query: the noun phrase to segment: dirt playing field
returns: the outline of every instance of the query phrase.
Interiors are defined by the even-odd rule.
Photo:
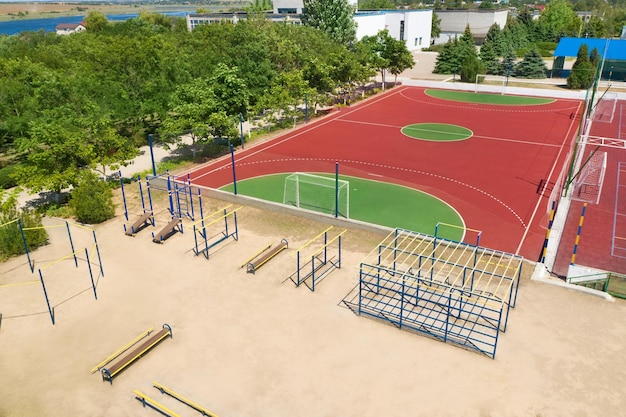
[[[328,225],[246,206],[238,212],[239,238],[217,246],[208,259],[193,256],[193,231],[189,228],[160,245],[151,242],[152,227],[132,237],[124,236],[122,215],[96,228],[105,275],[97,281],[98,300],[94,299],[86,263],[81,259],[76,269],[72,257],[43,269],[51,305],[55,306],[56,326],[51,324],[38,276],[31,274],[24,256],[0,265],[0,286],[35,281],[31,284],[0,288],[0,416],[155,416],[155,410],[143,409],[132,393],[138,390],[185,416],[196,412],[156,391],[151,382],[159,382],[223,417],[393,416],[532,416],[619,416],[626,408],[623,392],[626,375],[622,362],[626,355],[625,302],[611,302],[529,280],[530,266],[521,284],[517,306],[511,313],[507,332],[501,335],[495,360],[358,316],[339,305],[343,297],[358,283],[358,263],[385,236],[351,229],[345,234],[342,268],[329,275],[312,292],[285,279],[295,270],[294,251]],[[113,380],[112,386],[88,370],[151,326],[159,330],[164,322],[172,325],[173,335]],[[289,240],[290,248],[252,275],[239,268],[242,262],[268,243],[277,244],[282,237]],[[70,252],[66,229],[50,229],[52,244],[31,254],[38,269]],[[92,257],[93,237],[87,230],[71,226],[75,249],[87,247]],[[228,204],[207,200],[205,214]],[[46,218],[48,226],[60,223]]]

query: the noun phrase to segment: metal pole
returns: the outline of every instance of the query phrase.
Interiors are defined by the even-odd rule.
[[[243,123],[243,118],[242,113],[239,113],[240,132],[241,146],[243,150],[244,147],[244,142]]]
[[[34,264],[31,260],[29,253],[29,251],[22,224],[20,219],[18,219],[18,224],[21,234],[28,263],[31,270],[31,273],[34,273]]]
[[[121,192],[123,200],[124,212],[126,220],[127,221],[129,220],[127,206],[123,181],[121,170],[119,171],[118,171],[120,179],[120,184]]]
[[[151,161],[152,166],[153,176],[157,176],[156,164],[155,163],[153,148],[153,143],[152,134],[148,134],[148,142],[150,151]]]
[[[85,250],[86,258],[89,270],[90,276],[91,281],[95,299],[97,300],[97,294],[95,285],[93,277],[93,274],[91,266],[88,251],[86,247]]]
[[[235,162],[234,149],[232,145],[230,143],[231,159],[232,166],[233,180],[234,194],[237,195],[237,188],[236,177]]]
[[[98,263],[99,261],[101,275],[104,277],[103,267],[102,264],[101,257],[98,244],[97,242],[95,230],[92,231],[93,235],[95,244],[96,251],[98,258]]]
[[[70,243],[72,252],[75,262],[76,267],[78,267],[77,257],[76,256],[74,248],[71,234],[69,224],[66,220],[66,225]]]
[[[50,305],[49,300],[46,289],[42,274],[40,268],[38,271],[44,294],[44,295],[47,305],[52,322],[53,326],[55,323],[55,319],[53,310]]]
[[[339,217],[338,216],[339,204],[338,198],[339,200],[339,194],[338,190],[339,182],[339,166],[338,162],[336,162],[335,171],[335,218]]]

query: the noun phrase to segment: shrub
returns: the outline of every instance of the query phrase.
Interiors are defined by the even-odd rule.
[[[462,82],[466,82],[471,83],[475,82],[477,74],[485,74],[485,68],[478,58],[470,57],[464,61],[460,71],[460,77]]]
[[[0,229],[0,259],[4,260],[11,256],[19,255],[25,253],[23,240],[21,231],[17,222],[6,224],[12,221],[19,218],[24,229],[42,226],[41,215],[33,211],[19,211],[17,205],[16,192],[3,200],[3,195],[0,194],[0,224],[4,224]],[[34,230],[25,230],[23,233],[30,251],[31,250],[48,243],[48,236],[45,229],[36,229]]]
[[[16,180],[13,177],[13,173],[15,172],[17,165],[9,165],[3,168],[0,168],[0,188],[5,189],[12,188],[18,185]]]
[[[84,172],[77,187],[73,190],[71,199],[69,204],[74,211],[78,221],[85,223],[92,224],[100,223],[113,217],[115,213],[115,207],[112,199],[113,195],[110,185],[105,181],[101,181],[93,172]]]

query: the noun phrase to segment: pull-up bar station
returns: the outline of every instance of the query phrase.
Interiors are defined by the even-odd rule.
[[[328,233],[335,227],[331,226],[307,242],[299,248],[295,254],[297,268],[295,272],[288,277],[298,288],[303,282],[311,291],[315,291],[315,285],[334,270],[341,268],[341,237],[347,230],[343,230],[329,240]],[[315,244],[319,245],[321,240],[321,246],[309,253],[305,253],[304,249]],[[329,257],[329,249],[337,249],[336,255]],[[306,282],[310,279],[311,283]]]
[[[199,192],[198,196],[200,203],[201,215],[201,219],[195,222],[191,225],[194,231],[194,252],[196,256],[202,254],[209,260],[209,252],[211,248],[232,237],[236,242],[238,238],[237,211],[243,207],[241,206],[231,210],[232,204],[216,211],[204,217],[202,211],[201,197]],[[208,236],[208,228],[214,224],[220,223],[223,220],[223,230],[212,236]],[[232,224],[228,223],[231,218]]]

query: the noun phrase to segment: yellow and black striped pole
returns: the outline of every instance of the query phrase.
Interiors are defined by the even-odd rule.
[[[587,203],[584,203],[583,206],[581,216],[580,218],[576,236],[575,243],[571,260],[571,265],[574,265],[578,247],[583,224],[584,222],[584,218],[587,206]]]
[[[544,263],[546,258],[548,243],[550,236],[551,230],[553,223],[555,214],[556,200],[552,202],[552,206],[551,208],[549,221],[543,248],[541,263]]]

